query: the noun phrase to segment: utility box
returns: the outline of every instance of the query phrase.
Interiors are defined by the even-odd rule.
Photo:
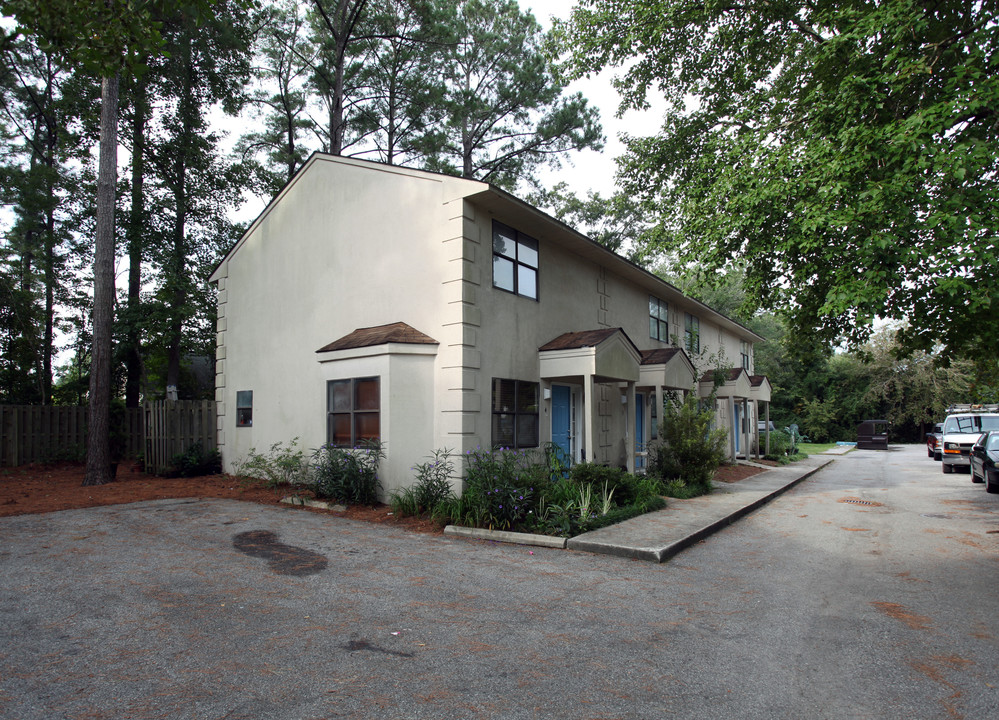
[[[885,420],[865,420],[857,426],[857,449],[880,449],[887,450],[888,446],[888,422]]]

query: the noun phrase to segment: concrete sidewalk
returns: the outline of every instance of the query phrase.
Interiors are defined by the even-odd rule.
[[[716,483],[712,494],[686,500],[669,499],[667,508],[571,538],[567,542],[567,548],[622,557],[662,562],[754,510],[833,461],[828,455],[845,454],[852,446],[843,446],[786,466],[777,467],[735,483]]]

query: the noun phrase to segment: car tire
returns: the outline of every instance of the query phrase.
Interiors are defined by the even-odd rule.
[[[942,454],[940,453],[934,453],[934,460],[938,462],[942,462]]]
[[[949,464],[944,463],[943,465],[942,463],[942,472],[945,474],[952,474],[953,472],[953,466]]]
[[[986,486],[986,492],[993,494],[999,493],[999,481],[993,482],[993,479],[995,479],[995,473],[986,472],[986,480],[985,478]]]
[[[934,455],[933,451],[929,448],[927,448],[927,456],[929,457],[933,457]]]

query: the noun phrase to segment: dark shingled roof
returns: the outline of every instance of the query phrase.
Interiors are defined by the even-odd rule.
[[[587,347],[594,347],[602,342],[622,328],[606,328],[595,330],[565,333],[538,348],[542,351],[573,349]]]
[[[763,375],[753,375],[749,377],[751,386],[756,387],[762,386],[763,382],[767,380],[767,376]]]
[[[418,344],[439,344],[436,340],[402,322],[367,328],[360,328],[337,340],[321,348],[315,352],[325,352],[374,346],[389,343]]]
[[[742,367],[735,367],[727,369],[722,369],[721,372],[726,378],[726,382],[732,382],[736,381],[741,373],[745,372]],[[700,381],[701,382],[713,382],[715,370],[710,370],[705,372]]]
[[[642,358],[641,365],[666,364],[676,355],[682,351],[678,348],[658,348],[660,349],[645,350],[641,351]]]

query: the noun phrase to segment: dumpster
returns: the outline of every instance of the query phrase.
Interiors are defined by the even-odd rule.
[[[885,420],[865,420],[857,426],[857,449],[882,449],[886,450],[888,447],[888,422]]]

